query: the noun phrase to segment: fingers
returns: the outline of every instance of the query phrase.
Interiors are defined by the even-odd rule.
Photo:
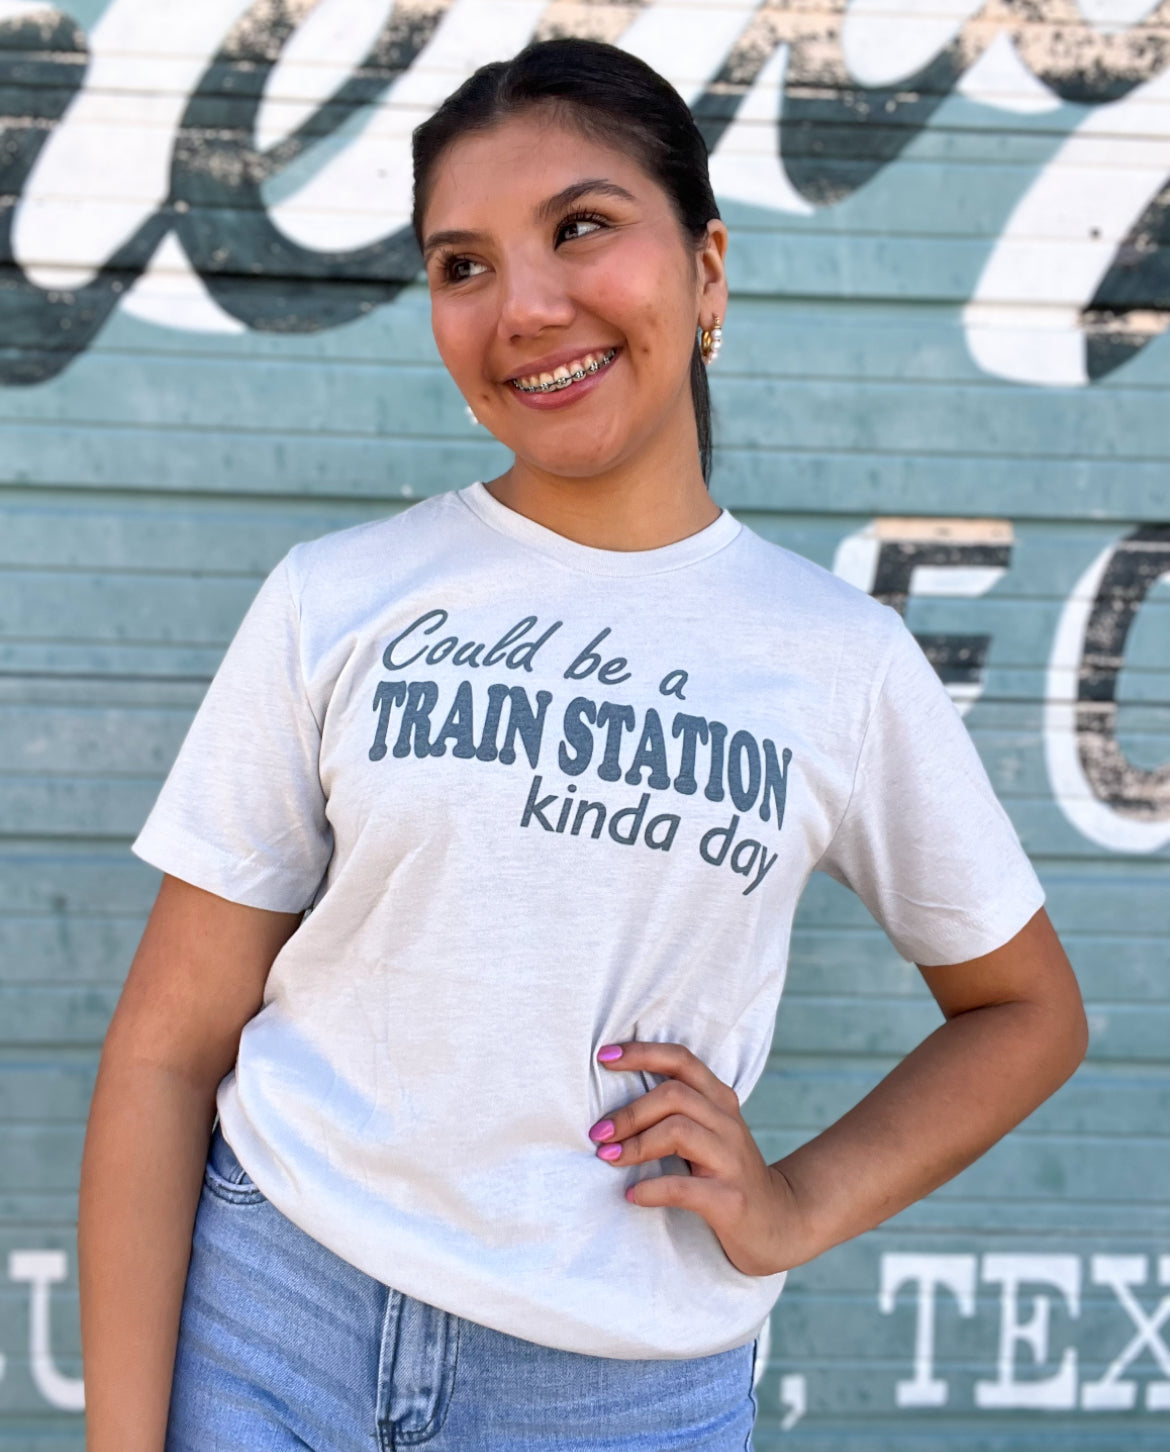
[[[739,1113],[739,1100],[733,1089],[717,1077],[701,1060],[682,1044],[669,1042],[663,1043],[636,1040],[603,1047],[598,1053],[598,1061],[613,1071],[645,1071],[665,1075],[689,1086],[726,1113]]]
[[[684,1115],[669,1115],[642,1132],[618,1142],[602,1144],[598,1152],[598,1157],[620,1167],[656,1160],[672,1154],[685,1158],[707,1175],[728,1174],[734,1169],[733,1159],[725,1142],[720,1136]]]
[[[597,1060],[613,1071],[656,1073],[665,1081],[632,1102],[611,1112],[588,1131],[598,1145],[597,1156],[619,1169],[676,1155],[690,1162],[691,1175],[663,1174],[627,1187],[626,1199],[639,1206],[677,1206],[695,1212],[712,1224],[733,1211],[739,1176],[740,1142],[745,1131],[738,1095],[685,1046],[674,1042],[630,1041],[601,1048]]]
[[[613,1111],[589,1129],[590,1138],[599,1143],[612,1143],[624,1141],[670,1115],[685,1115],[711,1130],[716,1131],[726,1127],[727,1116],[706,1097],[681,1081],[671,1079],[657,1086],[629,1104]]]
[[[713,1225],[735,1213],[735,1192],[713,1179],[672,1174],[667,1174],[640,1180],[626,1189],[625,1196],[630,1203],[643,1207],[674,1206],[695,1212]]]

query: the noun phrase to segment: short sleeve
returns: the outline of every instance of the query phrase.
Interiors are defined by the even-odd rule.
[[[818,867],[856,892],[905,959],[927,966],[962,962],[991,951],[1009,941],[1044,904],[1045,894],[1007,813],[998,800],[962,718],[911,632],[899,619],[885,675],[865,731],[850,799],[843,817]]]
[[[263,583],[232,640],[196,714],[157,799],[131,850],[139,857],[167,873],[235,902],[276,911],[299,912],[311,905],[332,854],[332,840],[319,773],[320,730],[306,692],[300,656],[299,621],[287,554]]]

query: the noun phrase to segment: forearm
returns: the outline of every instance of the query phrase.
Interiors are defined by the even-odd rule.
[[[163,1452],[180,1313],[190,1254],[192,1232],[214,1112],[214,1085],[118,1051],[115,1043],[104,1054],[91,1107],[82,1163],[78,1247],[88,1452]]]
[[[1038,1003],[1022,1000],[983,1006],[951,1017],[904,1058],[865,1098],[820,1134],[771,1166],[788,1185],[802,1241],[789,1265],[801,1264],[885,1221],[959,1173],[1032,1112],[1072,1074],[1084,1053],[1083,1019],[1054,1026],[1051,1013]]]

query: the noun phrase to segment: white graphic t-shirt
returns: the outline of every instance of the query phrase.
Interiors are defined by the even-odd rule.
[[[615,1358],[680,1358],[731,1349],[755,1336],[786,1279],[740,1273],[699,1215],[627,1202],[624,1188],[641,1177],[688,1171],[678,1156],[624,1169],[598,1159],[589,1126],[662,1080],[597,1064],[600,1046],[632,1039],[683,1042],[744,1100],[764,1070],[784,980],[793,912],[814,868],[856,891],[906,959],[926,965],[960,962],[1003,945],[1041,907],[1045,896],[950,698],[897,613],[723,513],[699,533],[661,548],[623,553],[576,544],[502,505],[478,482],[380,520],[295,546],[268,576],[232,642],[133,850],[159,869],[233,901],[277,911],[311,910],[278,955],[216,1099],[224,1133],[261,1192],[296,1225],[372,1277],[444,1310],[544,1345]]]

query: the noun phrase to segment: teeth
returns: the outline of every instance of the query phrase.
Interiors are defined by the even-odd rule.
[[[617,349],[610,349],[600,353],[589,353],[567,365],[560,365],[553,371],[511,380],[514,387],[523,392],[550,392],[559,390],[594,373],[607,364],[616,354]]]

